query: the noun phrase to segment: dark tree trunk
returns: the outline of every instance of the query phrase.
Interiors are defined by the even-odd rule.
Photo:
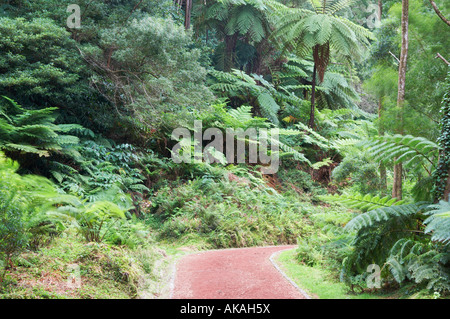
[[[190,29],[191,24],[191,20],[192,2],[194,0],[186,0],[185,17],[185,28],[186,30]]]
[[[311,100],[311,104],[310,117],[308,126],[313,129],[314,129],[315,123],[315,103],[316,83],[316,75],[317,71],[316,64],[314,64],[313,73],[312,83]]]
[[[383,7],[382,0],[379,0],[378,3],[379,9],[379,13],[380,17],[379,15],[379,19],[381,22],[382,16]]]
[[[234,55],[235,49],[237,42],[238,36],[239,35],[235,34],[230,36],[229,35],[225,36],[225,48],[224,67],[224,71],[227,72],[231,71],[231,70],[234,66]]]
[[[438,141],[441,148],[437,169],[433,173],[434,184],[433,193],[434,201],[444,200],[448,201],[450,192],[450,70],[447,75],[446,84],[446,92],[443,98],[441,109],[442,118],[440,119],[441,133]]]

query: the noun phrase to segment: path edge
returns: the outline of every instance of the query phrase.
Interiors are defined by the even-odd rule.
[[[301,288],[288,276],[286,274],[275,261],[274,259],[281,253],[285,251],[292,250],[292,248],[288,248],[290,249],[286,249],[278,251],[272,254],[269,259],[272,264],[281,275],[292,285],[303,295],[304,295],[305,299],[313,299]]]

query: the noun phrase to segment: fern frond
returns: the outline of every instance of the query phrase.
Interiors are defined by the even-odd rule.
[[[269,93],[265,92],[262,92],[257,98],[259,105],[261,109],[261,113],[273,123],[278,125],[278,118],[277,114],[280,109],[280,107]]]
[[[438,158],[439,146],[433,142],[423,137],[416,137],[409,135],[404,136],[398,134],[393,136],[384,136],[373,138],[367,142],[363,142],[362,146],[368,150],[376,161],[379,161],[385,163],[394,160],[395,163],[403,163],[406,168],[414,168],[421,167],[426,164],[430,165],[435,169],[435,160]]]
[[[38,149],[35,147],[30,145],[18,144],[11,143],[7,143],[2,147],[0,144],[0,149],[4,149],[13,150],[25,153],[31,153],[39,155],[41,157],[49,157],[50,155],[48,151]]]
[[[352,209],[356,209],[360,210],[364,212],[384,207],[386,208],[391,206],[400,205],[404,203],[404,201],[394,198],[387,196],[381,198],[378,196],[372,196],[371,194],[361,195],[363,194],[352,195],[348,195],[344,194],[342,195],[325,195],[318,197],[322,200],[326,202],[342,204],[344,206]]]
[[[393,218],[409,218],[417,214],[420,209],[417,204],[410,204],[406,205],[402,205],[378,208],[374,210],[369,211],[356,217],[349,222],[345,227],[346,230],[353,231],[358,231],[366,227],[372,227],[376,223],[389,221]]]
[[[431,240],[441,242],[446,245],[450,245],[450,202],[444,201],[440,201],[440,203],[436,205],[431,206],[431,210],[426,214],[430,215],[424,222],[425,226],[426,224],[425,232],[432,235]]]

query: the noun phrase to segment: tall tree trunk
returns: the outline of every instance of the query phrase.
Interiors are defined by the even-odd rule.
[[[387,177],[386,166],[382,163],[380,163],[379,171],[380,175],[381,185],[380,185],[382,190],[386,190],[387,188]],[[379,120],[381,120],[383,110],[382,97],[379,97],[378,106],[378,116]],[[383,7],[382,0],[378,0],[379,12],[379,21],[381,22],[383,10]],[[384,128],[381,122],[380,121],[379,127],[379,134],[380,136],[384,135]]]
[[[232,35],[226,35],[225,38],[225,48],[224,67],[224,71],[227,72],[231,71],[231,70],[234,66],[234,55],[235,49],[237,42],[238,36],[239,35],[236,34]]]
[[[315,59],[313,70],[312,84],[311,101],[311,106],[310,117],[308,126],[313,129],[314,129],[315,119],[315,104],[316,86],[317,66],[317,62]],[[320,46],[316,45],[313,50],[313,57],[317,57],[319,53],[319,47]]]
[[[387,177],[386,166],[382,163],[380,163],[379,171],[380,175],[381,184],[380,186],[382,190],[386,190],[387,188]],[[382,99],[380,96],[378,103],[378,114],[379,122],[381,119],[383,111]],[[384,129],[383,124],[380,122],[379,123],[378,134],[381,136],[385,135],[384,134]]]
[[[313,73],[312,84],[311,103],[310,117],[308,126],[313,129],[314,129],[315,119],[315,103],[316,83],[316,75],[317,71],[316,64],[314,64]]]
[[[383,7],[382,0],[380,0],[378,1],[379,11],[379,16],[380,14],[379,19],[381,22],[382,17]]]
[[[392,197],[396,198],[400,200],[402,199],[402,177],[403,179],[402,168],[403,170],[402,164],[395,164],[394,167],[393,178],[393,182]]]
[[[440,121],[441,133],[438,141],[441,148],[438,163],[437,169],[433,172],[434,186],[432,190],[434,202],[438,202],[440,200],[449,200],[450,188],[450,66],[447,75],[445,92],[442,102],[441,111],[442,117]]]
[[[185,18],[185,28],[186,30],[190,29],[191,24],[191,20],[192,2],[194,0],[186,0]]]
[[[402,6],[401,29],[402,34],[401,51],[399,67],[398,87],[397,106],[399,110],[399,114],[398,118],[399,122],[399,126],[398,133],[403,135],[403,115],[402,115],[405,98],[406,76],[407,65],[408,51],[408,27],[409,21],[408,17],[409,13],[409,0],[402,0]],[[402,164],[394,164],[394,182],[393,186],[392,197],[402,199]]]

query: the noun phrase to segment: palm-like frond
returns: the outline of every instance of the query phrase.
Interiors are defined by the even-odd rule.
[[[78,125],[57,125],[53,123],[56,119],[55,112],[56,108],[47,108],[39,110],[28,110],[23,108],[14,101],[6,97],[3,97],[4,104],[0,103],[0,149],[23,153],[32,153],[41,156],[49,156],[51,152],[60,151],[63,149],[62,145],[73,145],[78,143],[79,139],[76,136],[59,134],[59,132],[66,132],[76,129],[84,129]]]
[[[430,216],[423,222],[426,226],[425,233],[428,233],[432,235],[432,240],[441,242],[446,245],[450,245],[450,202],[446,201],[440,201],[440,203],[436,205],[431,206],[431,210],[427,214]]]
[[[401,205],[405,201],[400,201],[395,198],[388,196],[383,197],[375,196],[368,194],[364,195],[360,194],[353,195],[352,193],[348,195],[344,194],[342,195],[327,195],[319,197],[323,200],[327,202],[338,203],[349,208],[356,209],[360,210],[364,212],[374,210],[379,208],[395,206]]]
[[[336,12],[350,5],[353,2],[348,0],[326,1],[309,0],[313,7],[314,11],[296,8],[290,8],[274,3],[274,1],[268,1],[268,5],[276,9],[274,12],[277,28],[272,35],[272,38],[278,38],[283,48],[294,51],[300,56],[310,55],[314,48],[316,65],[321,67],[319,69],[319,74],[323,73],[324,67],[328,64],[329,56],[329,49],[333,50],[339,55],[346,59],[361,57],[361,47],[368,47],[370,39],[375,39],[370,31],[344,18],[335,16]]]
[[[409,135],[404,136],[399,134],[392,136],[383,136],[374,138],[360,144],[368,150],[375,160],[385,163],[392,160],[396,163],[403,163],[406,168],[419,169],[422,167],[430,166],[434,169],[436,164],[435,164],[439,151],[439,146],[435,143],[423,137],[416,137]]]

